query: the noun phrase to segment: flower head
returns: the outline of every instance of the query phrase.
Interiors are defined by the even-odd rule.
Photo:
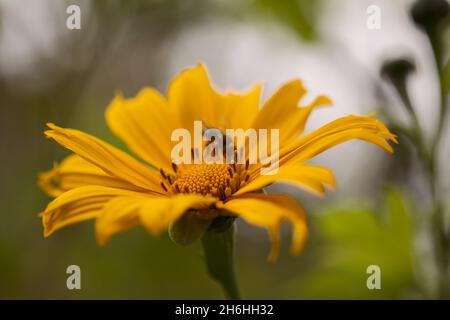
[[[194,213],[201,219],[211,220],[221,216],[238,217],[253,225],[267,229],[273,243],[269,259],[277,259],[280,243],[280,225],[285,220],[293,225],[292,252],[296,254],[301,251],[307,234],[305,214],[298,202],[289,196],[260,193],[264,187],[276,182],[289,183],[320,196],[325,195],[325,186],[335,187],[334,174],[328,169],[307,163],[311,158],[336,145],[351,139],[366,140],[392,153],[388,140],[396,142],[395,136],[381,123],[372,116],[347,116],[336,120],[308,134],[302,134],[310,113],[317,107],[331,104],[331,99],[321,95],[307,105],[298,106],[306,91],[301,82],[297,80],[286,83],[260,107],[260,85],[255,86],[243,94],[219,92],[212,87],[203,64],[185,70],[171,82],[166,98],[152,88],[145,88],[135,97],[128,100],[118,94],[106,109],[106,120],[112,130],[141,161],[103,141],[81,131],[62,128],[50,123],[45,134],[74,153],[51,170],[40,175],[39,184],[47,193],[55,198],[41,214],[45,237],[65,226],[94,218],[98,243],[103,245],[115,234],[140,224],[156,236],[188,214]],[[261,174],[262,163],[250,163],[248,159],[242,163],[175,163],[171,156],[174,143],[171,138],[174,130],[184,128],[192,133],[195,121],[200,121],[223,132],[227,129],[278,129],[279,147],[276,160],[277,170],[274,174]],[[240,151],[234,149],[234,158]]]

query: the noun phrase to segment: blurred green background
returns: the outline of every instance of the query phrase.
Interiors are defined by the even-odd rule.
[[[81,129],[123,148],[122,143],[109,132],[102,113],[117,89],[132,97],[144,86],[153,86],[164,92],[170,79],[184,67],[204,60],[217,87],[244,89],[259,81],[265,83],[264,99],[283,82],[295,77],[302,78],[312,94],[325,93],[334,99],[335,107],[317,111],[308,125],[309,130],[334,118],[350,113],[366,114],[387,107],[402,120],[403,115],[396,97],[377,76],[381,63],[395,51],[417,57],[418,72],[411,84],[414,101],[429,108],[417,110],[427,131],[434,126],[432,106],[436,99],[431,56],[423,35],[413,27],[406,11],[412,1],[298,1],[294,0],[202,1],[152,0],[111,1],[1,0],[0,9],[0,299],[108,299],[158,299],[223,298],[221,290],[207,275],[199,244],[183,248],[171,242],[166,234],[155,240],[140,228],[118,235],[104,249],[97,246],[91,222],[69,227],[44,240],[38,214],[50,200],[36,185],[38,172],[45,171],[69,153],[43,136],[46,122]],[[265,262],[270,244],[265,232],[239,222],[237,244],[237,269],[243,297],[254,299],[296,299],[327,298],[388,299],[432,297],[435,285],[433,264],[423,210],[428,200],[419,173],[407,176],[405,168],[415,164],[399,150],[395,156],[386,155],[372,146],[353,142],[326,153],[315,161],[335,170],[339,187],[325,200],[282,186],[271,187],[273,192],[286,192],[298,198],[307,210],[311,232],[305,251],[298,257],[289,256],[289,229],[286,225],[282,257],[274,264]],[[66,289],[66,267],[72,264],[80,265],[82,273],[82,290]],[[65,23],[68,4],[78,4],[81,9],[81,30],[68,30]],[[381,266],[382,290],[368,290],[366,267],[373,264]],[[373,3],[382,9],[382,29],[368,30],[366,8]],[[450,151],[448,133],[442,147]],[[449,172],[444,169],[442,181],[448,182]]]

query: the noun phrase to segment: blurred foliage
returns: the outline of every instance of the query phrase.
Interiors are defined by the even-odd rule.
[[[405,289],[411,288],[413,283],[413,230],[411,216],[404,196],[398,191],[390,188],[385,194],[385,211],[381,216],[372,210],[343,210],[333,211],[317,217],[315,221],[319,235],[324,238],[325,244],[319,253],[321,261],[312,270],[301,277],[301,283],[294,284],[302,289],[303,295],[312,298],[389,299],[402,298],[406,294]],[[381,270],[381,290],[369,290],[366,286],[366,280],[371,275],[366,273],[366,268],[370,265],[378,265]]]
[[[316,39],[317,35],[317,31],[314,24],[315,18],[317,15],[320,7],[321,1],[293,0],[274,1],[272,0],[256,0],[255,2],[258,7],[266,11],[274,17],[281,23],[284,24],[292,29],[304,40],[310,41]]]
[[[450,59],[448,60],[444,68],[443,73],[442,80],[443,84],[442,84],[444,92],[448,94],[449,92],[450,94]]]

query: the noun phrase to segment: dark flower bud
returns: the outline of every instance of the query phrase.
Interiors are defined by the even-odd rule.
[[[383,65],[381,69],[381,76],[395,85],[399,84],[403,82],[404,83],[409,74],[415,71],[415,65],[413,61],[407,58],[399,58],[397,59],[387,60]]]
[[[415,23],[420,27],[426,29],[432,28],[438,24],[448,16],[450,11],[450,6],[446,0],[418,0],[411,6],[411,16]]]
[[[413,61],[407,58],[399,58],[397,59],[389,60],[384,63],[381,69],[381,76],[385,79],[389,81],[395,89],[400,97],[402,101],[404,106],[412,116],[415,120],[416,118],[415,112],[411,104],[407,90],[406,82],[407,78],[411,73],[415,71],[415,65]]]

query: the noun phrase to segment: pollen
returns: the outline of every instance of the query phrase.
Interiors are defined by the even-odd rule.
[[[227,179],[229,179],[229,174],[227,169],[228,165],[218,164],[213,164],[209,165],[205,164],[201,164],[197,165],[192,165],[184,170],[180,170],[180,174],[177,177],[176,181],[180,189],[188,193],[201,193],[201,194],[216,193],[220,190],[224,190],[227,185]]]
[[[185,164],[178,166],[174,164],[172,166],[174,173],[168,173],[160,169],[162,180],[161,185],[166,192],[174,194],[178,193],[197,194],[207,195],[216,197],[224,201],[245,184],[248,182],[248,172],[247,174],[248,164],[241,165],[231,164]]]

